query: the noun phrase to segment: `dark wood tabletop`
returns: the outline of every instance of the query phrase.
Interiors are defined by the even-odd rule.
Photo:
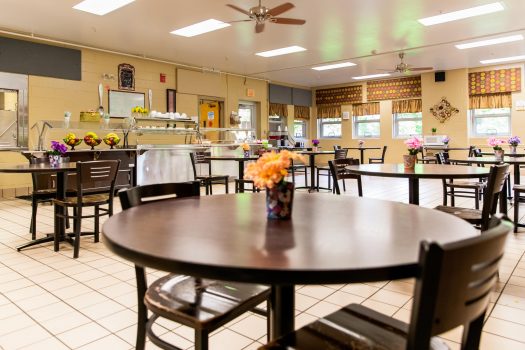
[[[392,177],[417,178],[471,178],[488,176],[489,172],[488,168],[453,165],[429,164],[416,164],[414,169],[405,169],[403,164],[366,164],[362,165],[350,166],[346,168],[351,172],[357,174],[373,176]]]
[[[361,147],[342,147],[343,149],[356,150],[380,150],[383,148],[381,147],[372,147],[365,146]]]
[[[459,147],[433,146],[424,146],[422,147],[426,150],[433,150],[452,151],[468,151],[471,149],[468,147]]]
[[[307,155],[324,155],[335,154],[335,151],[327,151],[319,150],[317,151],[301,151],[297,152],[300,154]]]
[[[205,159],[210,160],[215,160],[234,161],[248,161],[257,160],[260,158],[259,157],[255,155],[252,155],[248,157],[240,156],[206,156]]]
[[[448,160],[452,162],[458,161],[463,162],[469,162],[479,164],[497,164],[501,163],[518,164],[525,164],[525,157],[521,157],[505,156],[504,157],[503,161],[497,159],[493,156],[484,157],[486,156],[482,157],[453,157]]]
[[[0,163],[0,173],[28,173],[51,172],[65,172],[72,171],[76,170],[76,163],[74,162],[59,163],[57,167],[52,167],[49,162],[37,164],[22,163],[16,164]]]
[[[115,253],[138,264],[162,270],[210,278],[269,284],[310,284],[355,282],[410,277],[415,273],[419,242],[424,239],[435,240],[443,243],[470,237],[477,234],[470,224],[453,216],[434,210],[394,202],[363,198],[296,193],[291,221],[278,221],[266,220],[265,194],[218,195],[153,203],[127,210],[110,217],[102,227],[106,245]]]

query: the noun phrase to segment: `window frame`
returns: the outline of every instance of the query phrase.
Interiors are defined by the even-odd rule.
[[[508,107],[503,108],[485,108],[469,109],[469,117],[470,121],[469,126],[469,137],[474,138],[482,138],[494,136],[497,137],[504,137],[511,136],[512,132],[512,109]],[[488,119],[490,118],[504,118],[508,119],[508,127],[507,132],[503,133],[476,133],[476,120],[481,119]],[[483,109],[506,109],[508,112],[500,114],[495,113],[491,114],[477,115],[476,117],[476,110],[480,110]]]
[[[318,121],[317,125],[318,127],[317,132],[319,140],[320,139],[341,139],[343,135],[342,120],[341,116],[337,118],[319,118]],[[333,136],[323,135],[322,130],[323,132],[323,128],[322,126],[326,124],[327,125],[340,125],[340,135],[338,136]]]
[[[373,115],[354,116],[352,117],[353,139],[364,139],[362,138],[371,139],[380,139],[381,135],[381,115],[379,114],[371,114]],[[358,132],[359,128],[358,127],[359,124],[371,124],[376,122],[379,126],[379,133],[376,135],[367,136],[365,135],[359,135]],[[375,119],[361,120],[358,119],[362,117],[376,117]]]
[[[308,137],[308,125],[307,120],[303,119],[294,119],[294,126],[293,137],[299,139],[307,139]],[[296,136],[295,131],[295,127],[296,123],[299,124],[299,122],[302,126],[303,135],[302,137]]]
[[[420,134],[400,135],[399,134],[399,124],[397,124],[401,121],[420,121],[421,123],[422,128],[420,129],[423,129],[423,123],[422,112],[415,112],[413,113],[393,113],[392,116],[393,120],[392,124],[393,126],[392,131],[394,140],[395,139],[407,139],[415,136],[420,137],[424,136],[422,131]],[[398,119],[398,114],[419,114],[419,117],[408,118]]]

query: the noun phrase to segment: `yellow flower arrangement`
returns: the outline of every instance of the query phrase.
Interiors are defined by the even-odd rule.
[[[140,106],[137,106],[132,108],[132,113],[148,114],[149,113],[148,109]]]
[[[243,143],[241,146],[244,152],[245,151],[249,151],[250,149],[250,145],[246,143]]]
[[[288,174],[288,169],[291,164],[291,160],[299,160],[304,162],[305,160],[303,156],[296,153],[285,150],[280,151],[282,152],[277,153],[273,151],[265,153],[256,161],[258,162],[248,164],[246,170],[245,178],[253,180],[255,185],[260,188],[272,188],[283,180]]]

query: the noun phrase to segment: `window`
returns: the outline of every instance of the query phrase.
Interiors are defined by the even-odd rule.
[[[422,112],[417,112],[415,113],[394,113],[393,132],[395,138],[407,138],[413,136],[422,136]]]
[[[318,134],[319,138],[340,138],[342,135],[342,131],[341,118],[324,118],[322,119],[318,119]]]
[[[294,120],[294,132],[293,134],[294,138],[302,139],[306,139],[307,137],[307,124],[305,120]]]
[[[380,114],[375,114],[377,115],[373,115],[353,116],[353,134],[354,138],[380,138]]]
[[[475,137],[496,136],[509,136],[511,132],[510,126],[511,124],[510,120],[511,114],[510,108],[489,108],[485,109],[470,109],[471,123],[471,136]]]

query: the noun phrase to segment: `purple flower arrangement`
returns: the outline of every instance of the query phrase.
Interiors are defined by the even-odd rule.
[[[318,146],[320,142],[319,141],[318,139],[312,139],[312,145],[316,147]]]
[[[450,138],[448,136],[444,136],[442,139],[442,142],[446,145],[450,142]]]
[[[59,143],[61,142],[55,141],[51,141],[51,151],[50,149],[47,153],[50,155],[57,155],[61,156],[65,155],[67,151],[67,146],[64,144]]]
[[[510,143],[508,144],[515,147],[522,143],[519,136],[513,136],[509,138],[507,142]]]

